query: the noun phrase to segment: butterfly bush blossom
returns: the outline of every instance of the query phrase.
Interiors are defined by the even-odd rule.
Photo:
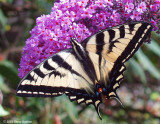
[[[26,40],[26,44],[23,50],[19,71],[19,77],[21,78],[25,75],[34,67],[48,57],[59,51],[69,48],[71,48],[70,39],[75,37],[80,42],[86,38],[101,30],[121,24],[127,23],[135,21],[146,21],[152,24],[153,30],[159,33],[160,21],[160,0],[145,0],[141,1],[125,0],[77,0],[79,1],[73,0],[60,0],[55,2],[50,14],[41,16],[36,19],[36,26],[30,31],[31,37]]]

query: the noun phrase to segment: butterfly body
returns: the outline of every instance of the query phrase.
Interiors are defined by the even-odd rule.
[[[152,27],[149,23],[141,22],[136,22],[134,23],[121,25],[106,29],[99,32],[86,39],[80,44],[76,39],[72,38],[71,39],[72,48],[61,51],[51,56],[38,65],[33,69],[23,78],[18,86],[17,91],[17,96],[36,97],[50,97],[59,96],[63,94],[67,95],[71,101],[77,101],[78,104],[85,103],[86,105],[93,104],[100,118],[101,118],[99,111],[99,106],[103,99],[109,99],[113,97],[120,101],[116,91],[120,86],[120,81],[124,78],[123,74],[126,69],[124,63],[129,60],[143,43],[151,31]]]

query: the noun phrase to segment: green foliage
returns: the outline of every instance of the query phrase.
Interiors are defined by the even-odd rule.
[[[0,0],[0,2],[8,3],[12,3],[14,1],[12,0]]]
[[[131,59],[129,62],[130,67],[132,70],[133,74],[140,78],[143,83],[146,83],[147,82],[144,69],[143,69],[141,65],[140,67],[140,65],[135,59]]]
[[[61,102],[64,104],[63,107],[64,105],[64,109],[69,117],[70,118],[66,118],[66,120],[68,120],[75,122],[73,121],[77,120],[78,116],[78,113],[76,105],[70,102],[68,98],[64,97],[63,98]],[[65,119],[64,122],[65,123]],[[67,122],[69,121],[66,121]],[[68,123],[66,123],[66,124],[67,124]]]
[[[9,93],[10,92],[10,88],[6,85],[2,76],[1,74],[0,77],[0,89],[5,93]]]
[[[152,39],[151,43],[149,44],[145,44],[149,49],[151,51],[154,53],[159,57],[160,57],[160,46],[156,41]]]
[[[0,9],[0,28],[1,26],[2,24],[2,29],[4,30],[5,30],[5,26],[6,26],[7,19],[4,15],[2,9]],[[1,29],[0,29],[0,30],[1,30]]]
[[[52,2],[49,0],[37,0],[36,2],[39,7],[40,7],[39,10],[40,12],[46,14],[50,13],[51,9],[53,5],[54,1],[52,0]]]
[[[14,83],[16,83],[20,81],[19,77],[18,76],[18,71],[14,64],[12,62],[5,60],[7,61],[0,61],[0,74],[2,75],[11,82]]]
[[[154,31],[152,31],[151,34],[151,39],[156,41],[158,44],[160,41],[160,34],[158,34]]]
[[[159,78],[160,80],[160,73],[152,63],[147,56],[143,53],[141,49],[139,49],[136,54],[137,57],[139,61],[144,68],[146,70],[153,76],[158,80]]]

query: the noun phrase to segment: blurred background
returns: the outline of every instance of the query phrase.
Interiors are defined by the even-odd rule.
[[[149,44],[145,43],[132,59],[131,58],[127,64],[126,62],[127,70],[125,73],[125,79],[122,83],[121,87],[118,90],[118,94],[122,102],[125,107],[124,108],[114,99],[108,100],[103,104],[100,105],[100,110],[103,120],[101,121],[98,116],[93,106],[86,107],[85,105],[78,105],[74,102],[70,102],[68,98],[64,95],[59,97],[53,98],[23,98],[15,96],[16,89],[19,83],[20,79],[17,75],[22,51],[25,44],[25,40],[30,37],[29,31],[35,26],[36,18],[43,14],[49,14],[53,5],[54,1],[52,0],[0,0],[0,104],[0,123],[18,123],[49,124],[90,124],[88,123],[97,124],[141,124],[160,124],[160,36],[154,32],[152,32],[151,37],[151,43]]]

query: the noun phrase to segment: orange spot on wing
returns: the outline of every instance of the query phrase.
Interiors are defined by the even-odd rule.
[[[98,91],[100,93],[102,93],[102,88],[99,88]]]

